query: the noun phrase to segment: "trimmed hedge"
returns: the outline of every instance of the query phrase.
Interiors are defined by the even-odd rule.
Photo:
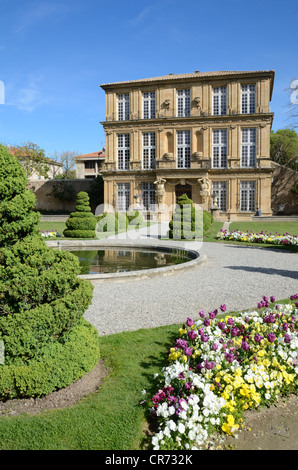
[[[79,323],[69,332],[62,336],[58,342],[54,342],[42,348],[38,357],[31,359],[28,364],[5,364],[0,367],[0,399],[15,398],[39,397],[65,387],[77,380],[94,368],[98,361],[100,355],[99,342],[99,337],[95,327],[82,318]]]
[[[95,215],[92,212],[89,203],[89,198],[88,193],[82,191],[77,194],[77,198],[76,211],[71,213],[69,217],[65,223],[67,228],[64,230],[63,235],[68,238],[95,238],[95,229],[97,222]]]

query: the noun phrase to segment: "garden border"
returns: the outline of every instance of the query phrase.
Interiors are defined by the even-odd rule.
[[[132,240],[118,239],[90,240],[62,240],[46,240],[47,246],[55,248],[70,247],[80,247],[84,248],[95,247],[103,247],[107,246],[111,248],[123,247],[132,248],[141,248],[159,251],[172,251],[173,249],[184,250],[193,258],[189,261],[176,265],[144,270],[117,273],[91,274],[79,275],[80,278],[89,280],[93,283],[99,282],[105,280],[126,280],[130,278],[139,279],[147,278],[158,275],[169,275],[174,274],[178,271],[180,272],[201,265],[203,265],[207,258],[206,255],[201,255],[197,249],[185,247],[184,241],[182,244],[172,243],[168,241],[158,239],[154,240],[144,240],[136,239]]]

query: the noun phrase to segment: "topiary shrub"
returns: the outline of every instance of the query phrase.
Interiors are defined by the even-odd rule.
[[[67,228],[64,230],[63,235],[68,238],[95,238],[95,229],[97,221],[95,216],[92,212],[89,203],[89,198],[88,193],[82,191],[77,194],[76,211],[71,213],[65,224]]]
[[[204,235],[206,234],[210,227],[213,222],[213,217],[212,213],[205,210],[203,212],[203,231]]]
[[[15,397],[42,396],[67,385],[91,370],[99,359],[99,337],[94,327],[81,318],[92,301],[93,288],[90,282],[78,278],[80,267],[77,258],[70,253],[47,247],[44,240],[39,234],[37,228],[39,214],[34,211],[35,199],[33,193],[26,190],[26,179],[20,163],[8,151],[5,147],[0,145],[0,332],[0,340],[4,346],[4,364],[0,365],[0,399]]]
[[[127,215],[128,221],[130,226],[135,226],[135,228],[140,228],[144,226],[144,219],[142,215],[139,211],[135,211],[133,210],[128,212],[127,211]]]
[[[97,221],[96,232],[100,233],[105,232],[118,233],[119,230],[126,230],[128,223],[128,219],[126,213],[114,212],[106,213],[106,212],[96,217]]]
[[[192,239],[202,237],[203,233],[203,229],[201,221],[202,219],[201,215],[193,206],[193,201],[184,193],[178,200],[176,209],[169,224],[169,238],[180,239]]]

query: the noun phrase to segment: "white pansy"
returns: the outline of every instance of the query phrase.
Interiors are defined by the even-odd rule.
[[[178,425],[178,431],[180,434],[184,434],[185,430],[185,425],[183,423],[179,422]]]

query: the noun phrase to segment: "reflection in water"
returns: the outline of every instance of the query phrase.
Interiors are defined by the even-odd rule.
[[[129,249],[121,250],[113,248],[108,248],[93,250],[74,250],[73,248],[68,250],[78,257],[81,268],[81,274],[111,273],[135,271],[173,265],[183,263],[192,259],[182,250],[172,250],[172,252],[164,252],[147,250],[135,249],[131,250]]]

